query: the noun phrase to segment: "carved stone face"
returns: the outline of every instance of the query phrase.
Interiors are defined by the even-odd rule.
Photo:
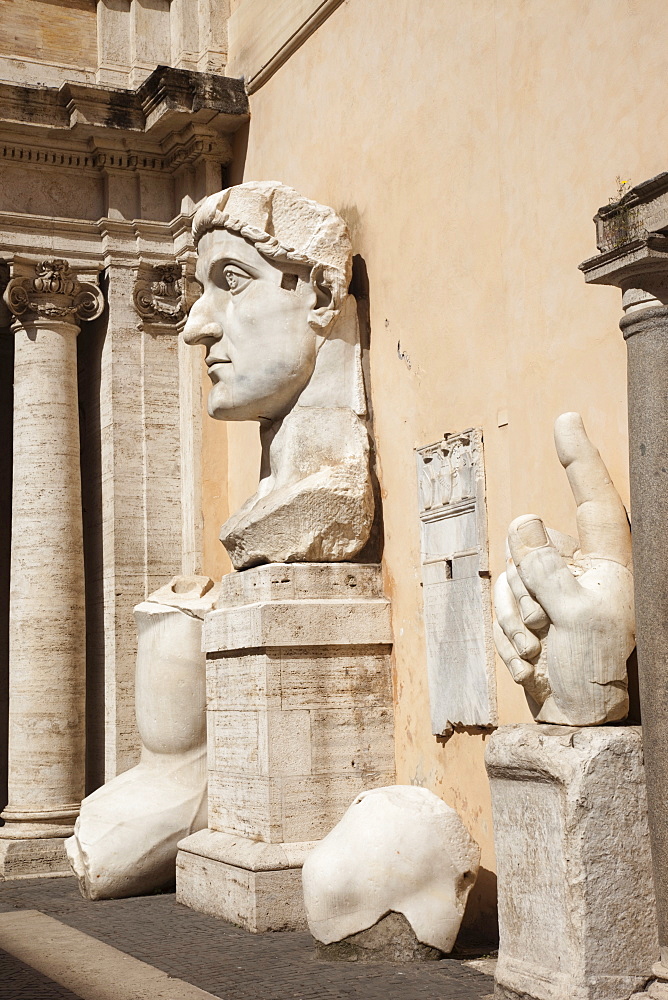
[[[183,333],[184,340],[189,344],[203,343],[207,346],[206,362],[212,385],[208,399],[209,415],[222,420],[275,420],[286,413],[309,382],[315,366],[318,338],[309,321],[315,316],[318,293],[306,266],[273,263],[261,255],[248,240],[220,228],[204,234],[200,241],[197,277],[203,287],[203,294],[192,308]]]

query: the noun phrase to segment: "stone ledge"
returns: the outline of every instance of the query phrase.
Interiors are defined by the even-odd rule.
[[[220,131],[231,131],[248,119],[249,107],[242,81],[218,75],[160,66],[135,90],[125,90],[85,84],[65,83],[59,89],[4,83],[0,83],[0,121],[46,126],[49,130],[89,127],[126,131],[149,131],[176,114],[201,115],[208,121],[215,119],[223,126]],[[164,131],[173,131],[173,124],[165,124]]]
[[[390,616],[390,605],[387,600],[369,599],[350,601],[336,600],[314,600],[277,601],[216,610],[206,615],[203,633],[203,649],[209,653],[237,650],[255,651],[269,647],[350,646],[368,646],[392,643]]]
[[[222,608],[279,600],[355,599],[384,598],[381,566],[376,564],[341,562],[337,563],[271,563],[228,574],[222,578],[217,607]]]
[[[272,844],[260,841],[255,841],[236,835],[204,829],[184,839],[177,845],[178,850],[254,872],[283,870],[302,867],[305,857],[319,841]]]

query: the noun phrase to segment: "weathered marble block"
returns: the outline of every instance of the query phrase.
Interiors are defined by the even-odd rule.
[[[500,945],[495,994],[498,1000],[626,1000],[648,980],[658,947],[640,727],[568,728],[560,726],[522,725],[501,728],[491,737],[485,758],[491,785],[498,881]]]
[[[205,618],[204,643],[207,653],[207,694],[209,809],[208,830],[181,841],[177,865],[177,898],[193,908],[236,922],[254,931],[305,926],[301,889],[301,865],[308,850],[337,824],[353,799],[363,790],[394,782],[393,708],[390,666],[391,634],[388,601],[383,597],[379,566],[350,564],[268,564],[224,577],[217,609]]]

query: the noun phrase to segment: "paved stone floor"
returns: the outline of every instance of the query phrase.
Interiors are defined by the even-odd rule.
[[[405,966],[388,964],[326,963],[316,961],[310,936],[305,933],[281,933],[254,935],[222,921],[199,914],[177,903],[173,894],[89,903],[81,898],[73,878],[0,881],[0,912],[35,909],[223,1000],[407,1000],[492,1000],[493,978],[454,959]],[[78,1000],[82,999],[6,953],[0,952],[0,1000]]]

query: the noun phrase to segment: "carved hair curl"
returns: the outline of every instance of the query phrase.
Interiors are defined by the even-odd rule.
[[[193,220],[193,237],[196,246],[205,233],[218,229],[224,229],[239,235],[250,242],[261,255],[279,264],[297,264],[311,269],[320,268],[318,283],[326,286],[332,291],[332,308],[339,310],[347,294],[350,276],[334,266],[327,264],[313,256],[299,251],[282,243],[274,236],[219,209],[217,197],[208,197],[197,211]]]

